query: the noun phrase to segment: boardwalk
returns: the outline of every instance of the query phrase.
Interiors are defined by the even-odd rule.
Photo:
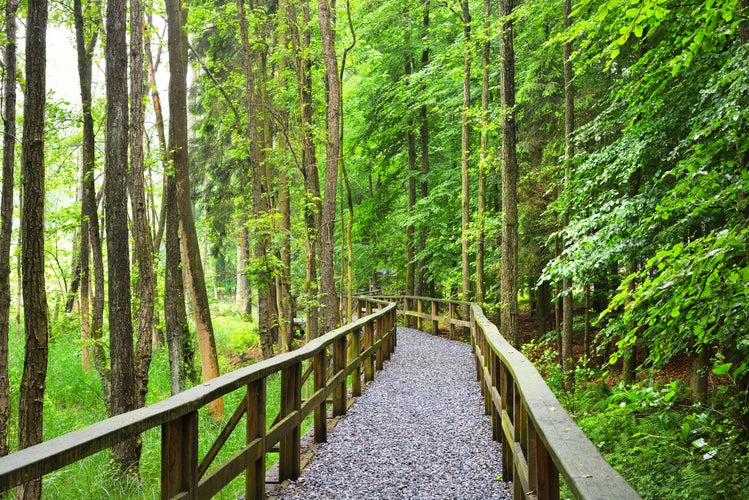
[[[500,446],[491,440],[491,431],[475,374],[475,363],[468,345],[441,339],[415,330],[398,328],[398,345],[392,358],[332,431],[298,480],[288,485],[278,496],[284,499],[344,498],[391,499],[469,499],[510,498],[506,485],[498,479],[501,473]]]

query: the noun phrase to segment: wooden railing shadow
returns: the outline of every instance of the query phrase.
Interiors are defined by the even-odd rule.
[[[361,299],[358,306],[365,316],[309,342],[299,349],[223,375],[158,403],[114,417],[0,458],[0,492],[45,475],[155,427],[161,427],[161,498],[211,498],[240,474],[245,474],[246,499],[264,498],[266,491],[266,454],[277,448],[279,453],[278,480],[296,479],[300,473],[300,445],[301,423],[307,415],[314,414],[314,438],[316,442],[326,442],[328,409],[330,404],[333,417],[345,414],[348,382],[354,397],[361,395],[362,381],[371,381],[395,348],[396,305],[375,299]],[[245,395],[214,444],[201,460],[198,455],[198,410],[217,398],[232,392],[245,390]],[[269,428],[266,424],[267,395],[266,379],[277,372],[281,374],[281,392],[280,411]],[[245,445],[224,463],[211,467],[219,452],[245,415]],[[310,377],[313,382],[313,392],[304,400],[302,388]]]
[[[414,319],[419,323],[414,327],[437,334],[439,323],[448,325],[450,338],[454,338],[456,327],[470,327],[470,337],[475,357],[477,377],[484,396],[486,414],[490,416],[493,439],[502,443],[503,479],[512,483],[513,499],[558,499],[560,495],[560,476],[575,498],[592,499],[638,499],[639,495],[624,478],[607,463],[596,447],[573,421],[531,362],[504,339],[495,325],[488,320],[480,306],[474,303],[407,296],[382,296],[378,298],[399,304],[399,313],[407,324]],[[460,317],[460,311],[467,311],[471,317],[464,319]]]

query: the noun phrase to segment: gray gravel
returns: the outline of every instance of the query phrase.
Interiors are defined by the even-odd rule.
[[[497,479],[501,473],[500,445],[492,441],[489,420],[485,415],[470,346],[441,339],[413,329],[398,328],[397,348],[391,359],[328,435],[328,442],[321,445],[299,479],[285,487],[277,496],[283,499],[479,499],[511,497],[506,484]]]

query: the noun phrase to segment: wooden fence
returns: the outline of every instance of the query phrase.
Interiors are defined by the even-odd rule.
[[[418,328],[437,334],[440,322],[449,326],[450,336],[454,337],[456,327],[470,327],[471,340],[476,360],[477,379],[480,381],[485,403],[485,413],[490,416],[493,438],[503,444],[503,479],[512,482],[513,499],[558,499],[560,495],[560,476],[575,498],[592,499],[636,499],[640,497],[624,478],[607,463],[593,443],[588,439],[563,408],[532,363],[503,338],[495,325],[488,320],[480,306],[474,303],[405,296],[379,298],[399,303],[399,314],[403,315],[406,323],[413,317],[419,322]],[[467,309],[470,317],[463,320],[459,314]]]
[[[265,457],[277,446],[279,457],[279,481],[298,478],[300,471],[300,445],[301,423],[307,415],[314,413],[314,440],[318,442],[326,441],[328,405],[332,406],[333,417],[346,413],[347,381],[354,397],[360,395],[363,381],[371,381],[395,348],[396,305],[372,299],[361,299],[359,308],[366,316],[311,341],[299,349],[223,375],[158,403],[114,417],[0,458],[0,492],[52,472],[155,427],[161,427],[161,498],[210,498],[240,474],[245,474],[246,498],[264,498],[266,482]],[[201,460],[198,455],[198,410],[212,401],[234,391],[246,391],[245,396],[213,445]],[[266,426],[266,379],[279,372],[281,376],[281,394],[280,411],[271,427]],[[246,445],[225,462],[211,468],[216,456],[245,415]],[[310,376],[314,386],[312,394],[304,400],[302,388]]]

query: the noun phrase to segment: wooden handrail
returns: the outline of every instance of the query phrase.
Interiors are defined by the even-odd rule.
[[[300,458],[300,426],[306,415],[314,413],[315,442],[326,441],[327,395],[333,394],[333,417],[346,412],[345,396],[348,377],[360,377],[363,363],[366,382],[370,380],[395,348],[396,304],[362,297],[358,310],[365,308],[369,314],[311,341],[301,348],[223,375],[155,404],[116,416],[0,458],[0,492],[47,474],[157,426],[161,426],[162,446],[161,461],[161,498],[208,498],[219,491],[241,473],[246,473],[246,498],[263,498],[265,494],[265,455],[279,443],[279,481],[298,478]],[[218,450],[212,447],[205,463],[198,465],[198,410],[217,398],[243,388],[247,393],[227,425],[234,427],[242,416],[246,413],[246,444],[238,453],[209,473],[204,472]],[[277,373],[281,374],[281,407],[277,423],[266,429],[266,378]],[[314,393],[302,403],[302,363],[311,360],[314,367]],[[346,353],[347,338],[357,339],[350,343],[359,351],[347,360]],[[334,372],[329,377],[327,367],[331,362]],[[230,429],[218,436],[222,440]]]
[[[485,412],[490,416],[493,438],[502,443],[503,479],[512,482],[513,498],[558,499],[560,475],[574,497],[585,499],[639,499],[639,495],[625,479],[607,463],[596,447],[584,434],[564,409],[531,362],[502,337],[496,326],[489,321],[478,304],[470,303],[470,315],[471,341],[476,361],[477,378],[480,382],[485,402]],[[382,297],[400,304],[399,313],[405,318],[414,317],[432,322],[456,323],[452,316],[454,310],[467,306],[466,302],[406,296],[402,297]],[[423,303],[450,305],[448,317],[423,312]],[[416,312],[411,309],[415,303],[417,308]]]

